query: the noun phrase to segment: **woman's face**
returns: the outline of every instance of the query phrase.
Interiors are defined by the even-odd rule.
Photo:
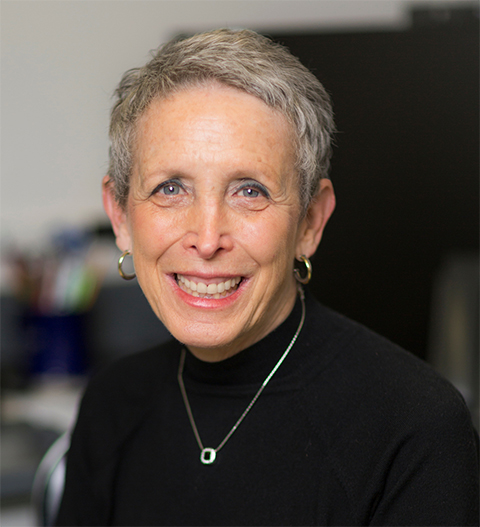
[[[307,219],[302,220],[292,141],[286,119],[256,98],[238,90],[216,85],[187,89],[166,99],[154,101],[138,123],[130,192],[126,209],[121,211],[117,204],[114,222],[118,247],[132,251],[137,278],[152,308],[172,334],[201,359],[209,361],[221,360],[242,350],[264,337],[286,318],[293,306],[296,294],[293,267],[295,256],[313,250],[304,247],[308,225]]]

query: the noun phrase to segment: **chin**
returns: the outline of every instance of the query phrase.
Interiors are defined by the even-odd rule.
[[[213,328],[211,324],[191,323],[183,326],[178,330],[173,329],[172,334],[195,354],[194,350],[203,351],[202,355],[211,352],[215,354],[224,350],[232,350],[236,348],[241,344],[238,341],[238,336],[229,333],[225,334],[221,330],[216,324]]]

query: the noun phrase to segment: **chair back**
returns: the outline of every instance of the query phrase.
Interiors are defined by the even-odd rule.
[[[58,438],[50,447],[44,456],[36,472],[32,489],[32,503],[38,527],[39,526],[53,526],[55,522],[63,493],[65,479],[66,463],[66,458],[70,443],[70,433],[68,432]]]

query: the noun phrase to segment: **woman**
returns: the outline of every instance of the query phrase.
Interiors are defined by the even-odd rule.
[[[462,398],[422,362],[364,328],[324,308],[301,289],[313,272],[309,260],[316,250],[335,204],[332,184],[327,177],[334,124],[328,95],[314,76],[283,48],[251,31],[218,30],[161,47],[146,66],[127,72],[120,84],[112,114],[110,171],[103,184],[104,203],[122,253],[118,268],[124,279],[123,258],[132,255],[137,279],[154,312],[174,336],[167,345],[125,358],[92,380],[84,398],[69,453],[66,488],[57,524],[62,525],[457,525],[476,523],[476,437]]]

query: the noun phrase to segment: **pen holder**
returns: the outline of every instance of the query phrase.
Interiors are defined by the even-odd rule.
[[[74,375],[80,375],[86,373],[88,363],[86,349],[85,326],[85,314],[67,314],[45,315],[30,313],[25,316],[25,330],[26,346],[29,358],[30,374],[35,375],[59,376]]]

